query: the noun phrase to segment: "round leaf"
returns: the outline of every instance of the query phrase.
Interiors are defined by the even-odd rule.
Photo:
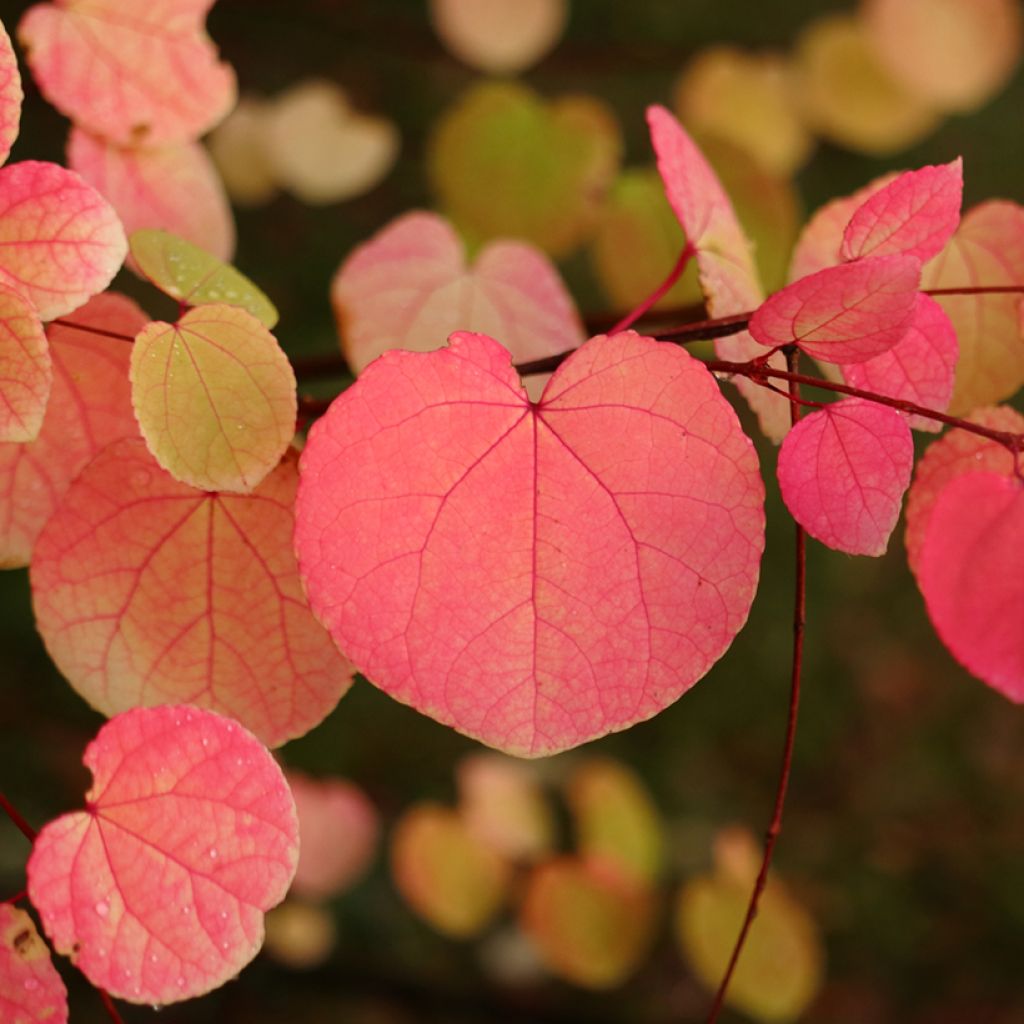
[[[227,718],[188,706],[131,710],[103,725],[82,759],[94,778],[83,811],[63,815],[40,831],[27,866],[29,893],[54,948],[71,958],[93,984],[128,1002],[162,1004],[199,996],[227,982],[255,956],[263,941],[263,913],[284,899],[298,859],[298,829],[293,801],[279,766],[255,737]]]
[[[23,94],[17,60],[10,39],[2,22],[0,22],[0,165],[5,162],[13,144],[18,135]]]
[[[33,306],[17,292],[0,285],[0,443],[34,441],[41,429],[52,384],[52,361],[43,327]]]
[[[15,1024],[66,1024],[68,1017],[67,993],[64,984],[54,966],[47,946],[40,938],[32,918],[25,912],[7,903],[0,903],[0,1019]]]

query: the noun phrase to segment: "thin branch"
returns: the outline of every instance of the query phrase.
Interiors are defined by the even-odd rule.
[[[612,334],[625,330],[651,310],[651,308],[667,294],[683,274],[692,257],[696,256],[696,249],[689,240],[682,250],[677,260],[666,277],[640,304],[610,327],[608,333]]]
[[[1024,294],[1024,286],[1012,285],[1004,286],[974,286],[930,289],[923,290],[924,294],[931,296],[970,295],[1001,294]]]
[[[98,988],[96,989],[113,1024],[124,1024],[123,1020],[115,1006],[110,995],[104,989]]]
[[[5,812],[12,822],[30,842],[34,842],[37,836],[37,832],[28,823],[10,802],[2,792],[0,792],[0,808]]]
[[[27,892],[23,890],[24,891],[19,892],[3,901],[3,902],[12,906],[26,899],[27,899]]]
[[[121,333],[100,328],[90,325],[79,323],[62,318],[51,320],[50,323],[73,329],[117,340],[129,342],[134,342],[135,338],[134,336]]]
[[[745,917],[706,1023],[715,1024],[721,1011],[728,988],[758,910],[759,902],[766,885],[775,846],[782,829],[782,821],[791,770],[798,721],[806,614],[806,536],[802,527],[795,522],[795,573],[791,677],[788,719],[772,818],[765,835],[762,862],[748,905]],[[791,423],[795,426],[800,417],[799,375],[796,371],[798,352],[793,348],[786,353],[790,376],[789,390]]]

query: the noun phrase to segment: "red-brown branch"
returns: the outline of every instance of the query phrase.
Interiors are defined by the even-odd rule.
[[[30,842],[34,842],[37,836],[36,832],[10,802],[2,792],[0,792],[0,807],[12,822]]]

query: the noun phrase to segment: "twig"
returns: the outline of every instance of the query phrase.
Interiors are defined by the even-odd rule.
[[[608,333],[613,334],[627,329],[650,310],[660,299],[664,297],[680,278],[690,261],[696,254],[696,249],[689,240],[682,250],[677,260],[666,277],[640,304],[610,327]]]
[[[62,318],[59,318],[49,322],[50,323],[92,334],[123,341],[134,342],[134,336],[108,330],[90,325],[79,323]]]
[[[34,842],[38,834],[14,807],[2,792],[0,792],[0,807],[7,815],[14,824],[30,842]]]

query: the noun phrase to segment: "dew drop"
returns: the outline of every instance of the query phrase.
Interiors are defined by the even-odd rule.
[[[150,962],[154,964],[158,962],[158,958],[157,954],[151,952],[150,957]]]
[[[209,855],[210,859],[214,859],[215,860],[218,856],[218,851],[214,848],[209,849]]]
[[[24,987],[26,991],[33,991],[39,988],[39,981],[34,978],[26,978],[24,982]]]
[[[183,915],[187,915],[191,913],[191,906],[185,905],[181,908],[181,912]]]
[[[109,903],[105,900],[101,900],[95,904],[94,909],[96,914],[101,917],[105,917],[108,915],[110,908]]]
[[[221,911],[220,913],[220,917],[221,919],[226,921],[227,920],[229,915],[226,911]]]
[[[177,986],[180,988],[184,988],[185,984],[185,980],[184,977],[179,976],[177,980]]]
[[[209,740],[207,737],[203,737],[201,741],[203,747],[208,747],[209,745]]]

